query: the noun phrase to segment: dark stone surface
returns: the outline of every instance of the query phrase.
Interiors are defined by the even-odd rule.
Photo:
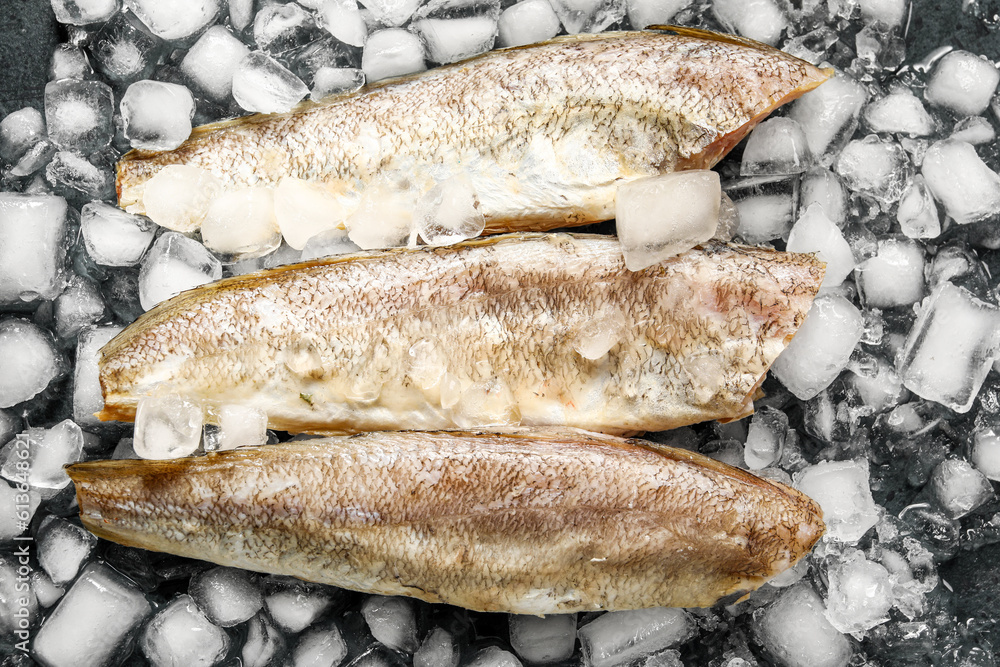
[[[949,45],[983,55],[995,61],[1000,59],[1000,0],[979,0],[971,5],[969,13],[962,13],[961,8],[963,3],[958,0],[915,0],[912,5],[912,12],[906,42],[908,59],[912,61],[920,59],[939,46]]]
[[[33,106],[41,110],[50,57],[55,46],[60,40],[60,31],[48,0],[0,0],[0,118],[25,106]]]

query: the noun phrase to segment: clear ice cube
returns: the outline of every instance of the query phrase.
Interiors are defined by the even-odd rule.
[[[231,404],[221,406],[218,410],[219,442],[219,450],[226,450],[244,446],[257,446],[265,444],[267,440],[267,414],[259,408]]]
[[[806,210],[815,204],[820,206],[827,217],[839,226],[843,225],[847,216],[846,207],[847,194],[839,177],[830,170],[820,167],[815,167],[804,174],[801,181],[800,188],[799,210]]]
[[[558,34],[561,28],[559,18],[553,10],[549,0],[523,0],[505,9],[500,16],[498,23],[498,37],[499,45],[506,47],[519,46],[541,42],[550,39]]]
[[[841,152],[835,163],[835,170],[840,175],[848,189],[870,195],[887,207],[901,197],[910,176],[910,162],[906,153],[897,142],[882,140],[873,135],[861,140],[850,141]]]
[[[835,629],[825,615],[826,608],[822,600],[806,581],[784,590],[776,600],[753,618],[753,632],[757,639],[777,662],[784,667],[847,667],[853,654],[853,647],[849,639]]]
[[[139,647],[148,660],[156,667],[184,667],[192,665],[217,665],[227,653],[230,643],[229,634],[209,621],[189,595],[180,595],[160,610],[148,623],[140,636]]]
[[[805,468],[794,475],[794,486],[817,502],[821,507],[827,528],[826,537],[848,543],[856,543],[878,522],[879,514],[873,499],[869,482],[869,462],[864,459],[850,461],[825,461]]]
[[[316,27],[311,14],[300,5],[293,2],[286,4],[264,4],[255,16],[253,26],[254,43],[262,50],[271,55],[281,55],[293,49],[305,46],[316,37]]]
[[[73,415],[76,422],[85,426],[94,426],[101,423],[93,414],[103,409],[104,403],[99,378],[98,358],[100,349],[122,329],[118,326],[103,326],[86,330],[79,336],[74,367],[73,398]]]
[[[931,490],[939,504],[951,518],[956,519],[966,516],[987,502],[993,499],[995,495],[989,479],[969,462],[962,459],[947,459],[938,464],[932,472],[929,481]]]
[[[151,33],[131,11],[125,10],[117,14],[96,33],[90,46],[92,56],[98,70],[110,81],[117,84],[128,84],[151,76],[154,71],[165,48],[164,41]]]
[[[222,191],[222,182],[208,170],[188,165],[169,165],[156,172],[144,185],[142,204],[146,215],[156,224],[178,232],[190,232],[198,229],[212,202]]]
[[[970,459],[977,469],[990,480],[1000,481],[1000,427],[984,427],[976,430],[974,434]]]
[[[924,252],[920,244],[905,237],[889,237],[879,238],[877,253],[858,267],[857,283],[862,294],[865,305],[870,308],[887,308],[910,305],[922,299],[925,291],[924,270],[925,266]]]
[[[868,560],[862,552],[855,549],[850,549],[828,569],[828,589],[826,617],[839,632],[852,634],[860,638],[868,630],[889,620],[889,612],[893,604],[893,592],[889,572],[881,564]]]
[[[644,656],[676,646],[688,640],[696,631],[695,623],[684,609],[658,607],[640,610],[608,612],[578,629],[584,665],[588,667],[614,667],[628,664]]]
[[[421,19],[413,22],[411,28],[426,44],[428,58],[435,63],[447,64],[468,58],[490,50],[493,46],[497,31],[497,21],[489,16],[474,16],[462,18],[447,19],[429,18]]]
[[[413,601],[405,598],[371,595],[362,603],[361,612],[374,638],[390,648],[410,654],[414,653],[419,647],[417,623]]]
[[[921,172],[931,193],[944,207],[947,214],[960,224],[979,222],[1000,214],[1000,176],[981,159],[973,146],[967,143],[950,140],[944,140],[932,144],[927,150],[921,166]]]
[[[0,304],[55,298],[63,287],[61,279],[68,206],[64,198],[47,195],[28,195],[13,193],[0,193]]]
[[[259,587],[249,572],[234,568],[216,567],[196,574],[191,579],[188,592],[199,608],[203,610],[210,622],[221,627],[232,627],[248,620],[258,613],[263,606],[263,597]]]
[[[348,655],[348,647],[338,626],[331,622],[307,630],[299,637],[298,642],[292,652],[292,659],[295,666],[324,667],[338,667]]]
[[[170,459],[189,456],[195,452],[200,444],[204,415],[203,406],[178,395],[165,395],[163,396],[144,396],[139,401],[135,417],[135,430],[133,446],[137,454],[143,459]]]
[[[447,245],[478,236],[482,233],[485,226],[485,219],[480,208],[480,203],[470,178],[463,176],[455,176],[435,186],[418,201],[414,216],[417,229],[421,239],[429,245]]]
[[[271,188],[253,187],[224,193],[218,196],[211,204],[201,225],[202,238],[206,247],[220,254],[233,257],[251,257],[260,256],[273,251],[280,245],[281,237],[275,214],[274,192]]]
[[[232,83],[232,93],[237,103],[247,111],[267,113],[287,112],[310,92],[308,87],[294,74],[269,55],[261,52],[252,52],[241,61],[234,75]]]
[[[524,661],[531,664],[547,664],[563,662],[571,658],[575,649],[577,634],[577,620],[575,614],[552,614],[542,617],[511,614],[509,618],[509,629],[511,646]]]
[[[114,197],[115,188],[110,166],[103,168],[90,162],[82,154],[66,151],[56,152],[45,168],[45,180],[51,184],[55,193],[75,201],[82,200],[107,199]]]
[[[374,23],[394,27],[401,26],[408,21],[420,5],[420,0],[363,0],[362,4],[370,12]]]
[[[693,0],[626,0],[626,10],[632,29],[641,30],[653,25],[669,25],[677,14],[692,4]]]
[[[70,43],[63,43],[57,45],[53,52],[49,70],[49,80],[55,81],[62,79],[85,79],[93,77],[94,71],[82,49],[78,46]]]
[[[600,32],[612,24],[621,20],[625,13],[625,0],[550,0],[552,7],[566,31],[570,34],[576,34],[586,32]]]
[[[165,40],[181,40],[192,36],[214,22],[221,9],[221,0],[172,0],[166,3],[159,0],[124,0],[125,6],[132,10],[135,14],[152,33]]]
[[[146,255],[141,268],[139,280],[140,302],[144,310],[149,310],[157,304],[184,291],[222,278],[222,264],[201,244],[176,232],[167,232],[160,236]]]
[[[994,64],[987,59],[963,50],[953,50],[938,61],[935,67],[925,90],[925,97],[929,103],[949,110],[959,117],[979,115],[986,110],[1000,80],[1000,73]]]
[[[826,262],[826,270],[822,284],[825,288],[839,286],[855,267],[855,257],[850,245],[839,228],[826,214],[824,209],[819,204],[812,204],[801,216],[791,229],[786,246],[787,252],[815,253],[820,260]]]
[[[293,585],[277,591],[265,597],[265,604],[270,615],[279,628],[289,633],[298,633],[308,627],[326,611],[332,605],[332,597],[324,590],[317,587]]]
[[[283,635],[269,619],[265,612],[260,612],[250,620],[247,626],[247,637],[241,652],[244,667],[268,667],[275,664],[275,660],[285,653],[286,641]]]
[[[106,20],[117,10],[119,0],[50,0],[57,20],[61,23],[80,26],[84,26],[102,22]]]
[[[72,339],[84,328],[96,322],[105,315],[105,306],[98,287],[92,280],[73,275],[66,288],[54,302],[55,330],[56,335],[62,339]]]
[[[438,627],[427,634],[420,647],[413,655],[413,667],[457,667],[459,663],[460,653],[454,636],[444,628]]]
[[[110,86],[98,81],[68,80],[48,82],[45,88],[44,100],[46,125],[49,139],[60,149],[77,151],[88,154],[101,149],[109,144],[114,134],[113,119],[113,95]]]
[[[780,461],[788,429],[788,418],[784,412],[769,406],[763,406],[754,413],[747,433],[747,437],[744,448],[744,459],[747,466],[750,470],[759,470],[775,464]]]
[[[67,419],[50,428],[29,428],[24,434],[20,435],[16,445],[8,451],[6,460],[0,470],[0,475],[11,481],[26,481],[30,486],[45,489],[62,489],[69,485],[70,479],[63,466],[79,461],[82,455],[83,435],[80,427],[71,420]]]
[[[44,390],[59,375],[61,363],[50,334],[31,322],[15,318],[0,319],[0,408],[12,407],[32,398]]]
[[[788,20],[781,8],[774,0],[716,0],[712,6],[715,16],[729,31],[773,46],[777,44],[782,32],[788,27]]]
[[[41,522],[35,537],[39,562],[53,583],[58,586],[68,583],[74,579],[93,551],[98,539],[86,530],[64,519],[51,516]]]
[[[859,310],[846,298],[831,293],[816,297],[804,322],[789,345],[772,365],[772,373],[801,401],[813,398],[831,384],[846,366],[863,333],[863,319]]]
[[[811,167],[814,160],[808,146],[804,132],[797,121],[786,117],[776,117],[765,120],[754,129],[745,142],[740,171],[742,176],[768,175],[787,175],[801,173]]]
[[[904,134],[911,137],[928,136],[936,130],[934,119],[924,107],[922,102],[907,88],[899,88],[887,95],[866,105],[862,115],[865,124],[872,132]]]
[[[365,76],[363,70],[355,68],[320,67],[313,76],[313,82],[310,95],[310,100],[319,101],[328,96],[332,95],[352,92],[361,88],[365,83]]]
[[[148,218],[127,213],[110,204],[95,201],[85,205],[81,211],[80,220],[81,235],[89,255],[97,264],[116,267],[133,266],[139,263],[155,236],[155,225]]]
[[[846,74],[838,71],[834,76],[815,89],[805,94],[790,107],[789,117],[799,122],[805,134],[811,153],[819,159],[828,154],[833,156],[843,143],[852,136],[857,125],[859,115],[868,95],[864,87]],[[828,160],[821,160],[825,165]]]
[[[281,180],[274,193],[274,207],[277,224],[286,243],[297,250],[302,250],[310,238],[324,232],[344,227],[344,223],[350,213],[339,198],[329,191],[323,184],[290,177]]]
[[[317,9],[316,23],[340,42],[357,47],[362,47],[366,42],[368,35],[368,28],[356,0],[323,0]]]
[[[101,667],[111,663],[125,649],[133,633],[152,612],[152,605],[132,582],[105,565],[91,564],[85,570],[42,624],[32,643],[32,651],[34,658],[47,667]]]
[[[721,189],[718,173],[710,170],[691,170],[640,179],[619,186],[616,195],[616,227],[628,270],[637,271],[672,257],[712,238],[718,226]]]
[[[232,92],[233,78],[241,62],[250,52],[250,48],[221,25],[215,25],[207,30],[189,50],[181,62],[180,69],[194,84],[197,88],[213,100],[219,102],[227,100]]]
[[[148,80],[131,83],[121,100],[121,112],[124,125],[124,134],[134,148],[160,151],[174,149],[181,145],[191,133],[195,106],[194,98],[186,87],[174,84]]]
[[[935,238],[941,234],[941,223],[936,204],[929,188],[922,174],[915,174],[908,182],[899,200],[896,218],[904,235],[912,239]]]
[[[26,107],[6,115],[0,123],[0,159],[12,164],[18,162],[25,153],[33,146],[46,137],[45,123],[41,113],[33,107]]]
[[[426,70],[424,47],[419,37],[409,31],[393,28],[374,32],[368,36],[362,56],[362,69],[368,82],[372,82]]]
[[[941,281],[922,304],[897,363],[905,386],[923,398],[941,403],[958,412],[964,413],[970,409],[1000,347],[1000,308],[978,299],[967,290],[948,281]]]

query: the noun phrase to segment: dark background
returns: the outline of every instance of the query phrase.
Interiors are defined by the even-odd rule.
[[[67,38],[54,18],[50,3],[46,0],[0,0],[0,117],[28,105],[41,108],[42,99],[50,55],[55,45]],[[914,0],[906,39],[908,60],[916,61],[937,46],[949,44],[985,55],[995,61],[1000,59],[1000,0],[973,0],[970,13],[962,13],[963,0]]]

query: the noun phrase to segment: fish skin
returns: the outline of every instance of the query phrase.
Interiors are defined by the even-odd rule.
[[[753,590],[806,555],[825,530],[820,506],[796,490],[685,450],[583,432],[517,430],[507,433],[377,433],[249,448],[172,461],[98,461],[70,465],[84,525],[98,536],[128,545],[377,594],[400,595],[482,611],[539,614],[668,606],[703,607]]]
[[[736,419],[752,413],[752,397],[768,368],[800,326],[823,279],[823,264],[812,256],[736,245],[708,244],[638,272],[627,271],[617,238],[607,236],[539,233],[496,236],[446,247],[363,252],[231,278],[180,294],[140,317],[100,350],[99,373],[105,404],[100,419],[132,420],[140,397],[176,393],[210,407],[233,404],[263,409],[272,429],[330,434],[388,430],[445,430],[503,425],[568,426],[618,434],[662,430],[713,419]],[[620,326],[618,342],[599,360],[586,359],[576,351],[594,321]],[[449,387],[461,384],[460,401]]]
[[[183,164],[209,169],[230,190],[248,187],[276,187],[284,176],[324,183],[346,213],[357,208],[362,190],[376,181],[391,189],[412,187],[418,195],[451,176],[466,175],[477,193],[488,233],[544,230],[614,218],[614,194],[620,183],[677,169],[710,168],[774,109],[826,81],[830,73],[766,45],[699,30],[672,28],[677,34],[649,31],[566,36],[537,45],[493,51],[461,63],[386,82],[283,114],[249,116],[200,128],[178,149],[160,153],[130,151],[118,165],[117,188],[121,207],[143,214],[142,185],[166,165]]]

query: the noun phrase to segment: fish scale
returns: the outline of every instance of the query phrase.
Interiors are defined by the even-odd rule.
[[[229,191],[252,186],[277,187],[285,177],[320,182],[348,215],[357,208],[365,189],[377,182],[415,201],[438,183],[457,177],[469,177],[489,232],[549,229],[613,218],[616,186],[630,180],[684,168],[709,168],[772,110],[824,82],[829,73],[768,46],[678,27],[675,34],[653,31],[567,36],[538,45],[493,51],[468,61],[368,87],[359,92],[308,104],[288,114],[247,117],[199,128],[180,148],[159,154],[133,150],[119,163],[117,185],[121,207],[144,214],[143,185],[166,165],[191,165],[211,171]]]
[[[659,431],[704,420],[739,418],[752,410],[752,395],[768,368],[801,324],[823,276],[822,263],[811,256],[712,243],[638,272],[627,271],[616,238],[595,235],[515,234],[467,242],[445,248],[400,249],[339,257],[230,279],[181,294],[145,314],[102,349],[99,362],[105,419],[132,419],[140,398],[175,393],[211,406],[240,405],[265,411],[271,428],[300,432],[467,428],[503,424],[571,426],[606,432]],[[587,325],[610,312],[620,313],[619,331],[606,354],[592,361],[576,350]],[[456,405],[445,398],[449,385],[459,392]]]

